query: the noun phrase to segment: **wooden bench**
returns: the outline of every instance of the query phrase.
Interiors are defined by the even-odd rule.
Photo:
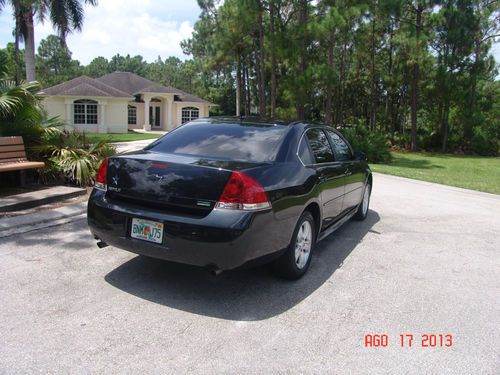
[[[44,168],[45,164],[42,162],[35,162],[27,160],[23,138],[19,136],[13,136],[9,137],[0,137],[0,172],[21,171],[21,183],[23,184],[24,177],[22,171],[32,169]]]

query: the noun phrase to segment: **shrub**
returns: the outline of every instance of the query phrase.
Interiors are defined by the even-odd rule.
[[[39,158],[45,159],[48,163],[43,173],[44,180],[74,183],[81,186],[86,186],[91,185],[94,181],[96,171],[103,159],[116,153],[115,148],[102,140],[96,143],[90,143],[85,134],[74,130],[69,132],[61,130],[57,131],[57,127],[47,127],[38,145],[32,147],[32,151],[39,155]]]
[[[482,128],[474,128],[474,134],[471,141],[471,145],[472,151],[480,155],[487,156],[494,156],[498,155],[500,143],[498,137],[490,132]]]
[[[364,152],[367,156],[369,162],[374,163],[382,163],[390,161],[391,157],[389,143],[386,137],[383,133],[375,131],[369,131],[366,127],[358,125],[357,127],[344,129],[343,128],[342,133],[350,143],[355,150]]]

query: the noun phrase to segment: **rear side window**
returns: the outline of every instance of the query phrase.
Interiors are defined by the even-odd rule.
[[[227,160],[232,160],[252,162],[270,162],[275,160],[287,128],[280,125],[268,125],[241,123],[207,122],[197,122],[186,124],[156,141],[147,150],[158,152]]]
[[[324,132],[321,129],[317,128],[315,129],[311,129],[306,132],[306,136],[307,138],[313,154],[314,155],[315,163],[326,163],[334,161],[334,156],[329,142]]]
[[[298,155],[304,165],[307,165],[314,164],[313,156],[311,153],[309,146],[307,142],[306,137],[303,137],[301,140],[298,151]]]
[[[352,153],[350,148],[347,144],[338,134],[333,131],[327,131],[328,134],[332,142],[335,158],[336,161],[347,161],[352,159]]]

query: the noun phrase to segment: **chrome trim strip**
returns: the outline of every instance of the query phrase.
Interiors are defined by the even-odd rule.
[[[259,211],[266,210],[271,208],[271,206],[270,202],[266,202],[251,204],[243,203],[245,204],[237,203],[231,203],[217,202],[214,208],[215,209],[233,210],[248,211]]]

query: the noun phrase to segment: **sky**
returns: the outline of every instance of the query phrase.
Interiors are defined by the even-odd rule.
[[[193,27],[201,11],[195,0],[98,0],[98,7],[85,6],[85,18],[82,31],[70,34],[67,39],[67,45],[72,53],[72,57],[85,65],[98,56],[103,56],[109,59],[116,54],[142,55],[147,61],[154,61],[159,55],[163,58],[170,56],[176,56],[182,59],[188,58],[182,51],[179,44],[182,40],[190,37],[193,31]],[[9,42],[13,42],[12,30],[14,25],[10,8],[7,4],[0,15],[0,47],[2,48]],[[46,21],[44,24],[35,25],[35,41],[37,49],[39,41],[56,32],[52,28],[50,21]]]
[[[88,64],[92,59],[98,56],[103,56],[109,59],[116,54],[142,55],[150,63],[160,56],[164,59],[170,56],[176,56],[183,60],[189,57],[182,53],[179,42],[190,37],[193,31],[193,27],[201,12],[195,0],[98,0],[98,7],[85,6],[85,17],[83,29],[68,36],[67,43],[73,58],[78,60],[84,65]],[[12,30],[14,26],[10,9],[8,4],[0,15],[0,48],[13,41]],[[55,32],[48,21],[43,24],[36,24],[35,29],[36,49],[40,40]],[[496,60],[500,63],[500,42],[496,42],[492,50]]]

